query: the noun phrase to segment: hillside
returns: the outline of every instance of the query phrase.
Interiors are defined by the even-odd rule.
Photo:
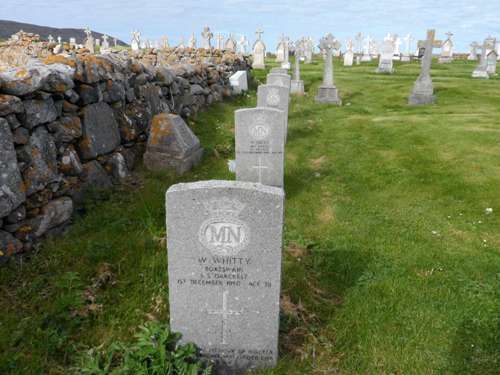
[[[55,38],[61,36],[64,41],[68,41],[72,37],[76,38],[77,43],[83,43],[85,38],[84,29],[66,28],[57,28],[30,24],[6,20],[0,20],[0,40],[7,39],[13,34],[21,30],[26,32],[39,34],[41,38],[46,40],[50,34]],[[94,37],[101,39],[103,34],[95,31],[92,31]],[[127,45],[124,41],[118,40],[119,45]],[[113,36],[109,39],[112,40]]]

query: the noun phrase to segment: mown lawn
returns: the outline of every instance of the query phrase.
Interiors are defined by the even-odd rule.
[[[291,100],[286,157],[286,219],[280,366],[262,374],[500,374],[500,77],[486,81],[470,79],[474,64],[458,61],[448,65],[434,65],[432,73],[439,102],[435,106],[409,107],[405,102],[420,68],[417,63],[396,65],[395,75],[375,75],[375,63],[345,68],[336,62],[335,79],[345,106],[315,105],[314,96],[322,76],[322,64],[318,61],[303,68],[307,96]],[[65,237],[47,241],[39,252],[0,269],[0,374],[67,374],[77,363],[78,354],[90,347],[105,346],[115,340],[129,340],[139,325],[150,319],[169,320],[164,221],[164,193],[173,182],[235,178],[227,171],[226,160],[234,157],[233,110],[256,105],[255,90],[248,96],[215,106],[189,122],[207,150],[202,165],[180,179],[168,174],[155,174],[139,171],[135,184],[92,197]],[[256,72],[256,79],[264,82],[265,72]],[[493,214],[486,214],[485,208],[493,208]]]

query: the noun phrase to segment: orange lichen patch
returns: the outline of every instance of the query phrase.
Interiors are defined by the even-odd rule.
[[[162,113],[157,115],[153,118],[152,123],[150,134],[149,143],[151,145],[158,145],[164,137],[170,136],[172,126],[167,114],[166,113]]]
[[[73,60],[68,58],[61,55],[51,55],[49,56],[43,60],[43,63],[47,65],[56,64],[62,64],[67,65],[73,68],[77,67],[76,66],[76,61]]]
[[[16,72],[15,76],[18,77],[29,77],[30,74],[29,73],[26,69],[20,69]]]

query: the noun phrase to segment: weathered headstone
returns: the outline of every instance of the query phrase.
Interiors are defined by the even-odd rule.
[[[281,67],[285,69],[290,69],[289,54],[289,38],[287,37],[283,37],[282,42],[284,47],[283,56],[283,60],[281,64]]]
[[[240,36],[240,40],[238,42],[239,51],[238,52],[242,55],[246,55],[247,53],[248,41],[245,35]]]
[[[279,42],[276,49],[276,57],[275,61],[280,63],[284,61],[285,49],[285,42],[284,44],[285,37],[283,34],[280,38]]]
[[[189,48],[194,49],[195,49],[197,45],[197,41],[196,37],[194,33],[193,32],[189,40]]]
[[[236,177],[237,181],[257,182],[267,185],[279,187],[283,187],[284,183],[284,154],[286,113],[277,109],[265,107],[245,109],[235,111],[236,166]]]
[[[421,71],[419,76],[414,85],[413,91],[409,98],[409,105],[420,105],[431,104],[435,102],[436,98],[434,95],[433,85],[430,73],[432,62],[432,55],[433,47],[441,43],[435,41],[435,30],[428,30],[427,34],[427,38],[425,42],[425,52],[421,64]]]
[[[497,53],[495,49],[493,49],[488,53],[487,58],[487,71],[490,76],[492,75],[496,75],[497,61],[498,54]]]
[[[281,68],[275,67],[270,69],[270,74],[288,74],[288,69]]]
[[[230,34],[228,39],[225,44],[225,50],[233,52],[236,52],[237,44],[237,43],[233,35],[231,34]]]
[[[453,61],[453,45],[454,47],[453,41],[450,39],[453,35],[453,33],[450,32],[446,33],[447,37],[447,38],[442,44],[442,49],[441,54],[438,60],[439,63],[449,63]]]
[[[313,60],[314,49],[314,45],[313,41],[311,37],[304,39],[306,49],[305,50],[304,63],[307,64],[311,64]]]
[[[410,55],[412,40],[413,42],[413,38],[411,34],[409,34],[402,40],[404,40],[406,44],[406,48],[404,53],[403,53],[401,57],[401,61],[406,62],[410,62],[411,60],[411,53]]]
[[[261,38],[262,38],[263,31],[262,30],[258,30],[256,31],[257,39],[253,46],[253,59],[252,68],[255,69],[265,69],[265,65],[266,47],[264,43]]]
[[[477,48],[481,46],[476,42],[474,42],[470,44],[470,52],[468,56],[468,60],[471,61],[477,61],[477,57],[478,53],[477,52]]]
[[[92,33],[89,27],[88,26],[85,30],[86,38],[85,44],[85,48],[91,53],[95,53],[94,42],[94,38],[92,37]]]
[[[371,59],[370,48],[372,42],[372,38],[368,35],[365,40],[364,42],[363,49],[363,54],[361,58],[361,61],[364,62],[371,62],[372,58]]]
[[[353,43],[352,39],[349,39],[347,42],[346,47],[347,49],[344,55],[344,66],[352,66],[353,64],[354,56],[353,47]]]
[[[278,357],[279,307],[281,274],[284,197],[283,189],[254,183],[234,181],[204,181],[192,183],[173,185],[166,194],[168,265],[170,314],[171,330],[182,333],[182,343],[193,342],[200,348],[202,357],[214,361],[216,374],[224,375],[240,375],[250,370],[275,367]]]
[[[485,39],[482,46],[482,50],[480,60],[478,65],[474,70],[471,77],[476,78],[489,79],[488,68],[487,54],[489,49],[491,49],[492,43],[495,40],[492,38],[489,38]]]
[[[153,118],[146,151],[144,155],[144,164],[148,170],[161,171],[172,169],[178,174],[182,174],[188,171],[200,162],[203,152],[198,139],[180,116],[166,113],[160,113]]]
[[[202,33],[203,41],[202,48],[210,50],[211,48],[211,40],[213,36],[213,34],[208,26],[205,26]]]
[[[219,50],[223,50],[224,48],[223,44],[224,40],[224,36],[223,35],[219,33],[216,37],[216,49]]]
[[[131,47],[132,51],[137,51],[140,49],[141,43],[141,34],[138,30],[132,32],[132,36]]]
[[[392,40],[384,40],[382,47],[382,49],[379,60],[379,64],[376,73],[388,73],[392,74],[394,71],[393,66],[394,48],[394,44]]]
[[[341,100],[338,95],[338,91],[334,83],[332,53],[334,49],[340,49],[340,42],[334,38],[332,34],[328,34],[320,40],[320,49],[325,51],[324,72],[322,85],[319,87],[317,97],[316,95],[315,101],[319,103],[328,103],[341,105]]]
[[[304,95],[304,82],[301,78],[300,73],[300,61],[302,56],[303,58],[305,51],[306,47],[303,40],[300,40],[295,43],[295,50],[294,73],[292,81],[291,79],[291,84],[290,93],[296,95]]]
[[[248,81],[247,72],[246,70],[242,70],[235,73],[230,77],[230,85],[232,86],[233,90],[236,94],[239,94],[248,91]]]

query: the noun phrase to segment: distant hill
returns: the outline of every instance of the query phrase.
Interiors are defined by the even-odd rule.
[[[75,37],[78,44],[83,44],[86,36],[83,29],[65,28],[56,28],[36,25],[5,20],[0,20],[0,40],[7,39],[13,34],[21,30],[26,31],[24,32],[39,34],[43,40],[47,40],[48,36],[52,35],[56,41],[58,36],[61,36],[64,41],[68,42],[71,37]],[[103,34],[98,32],[92,31],[94,38],[102,39]],[[124,42],[118,39],[118,44],[124,46],[128,45]],[[113,36],[110,36],[109,43],[113,46]]]

